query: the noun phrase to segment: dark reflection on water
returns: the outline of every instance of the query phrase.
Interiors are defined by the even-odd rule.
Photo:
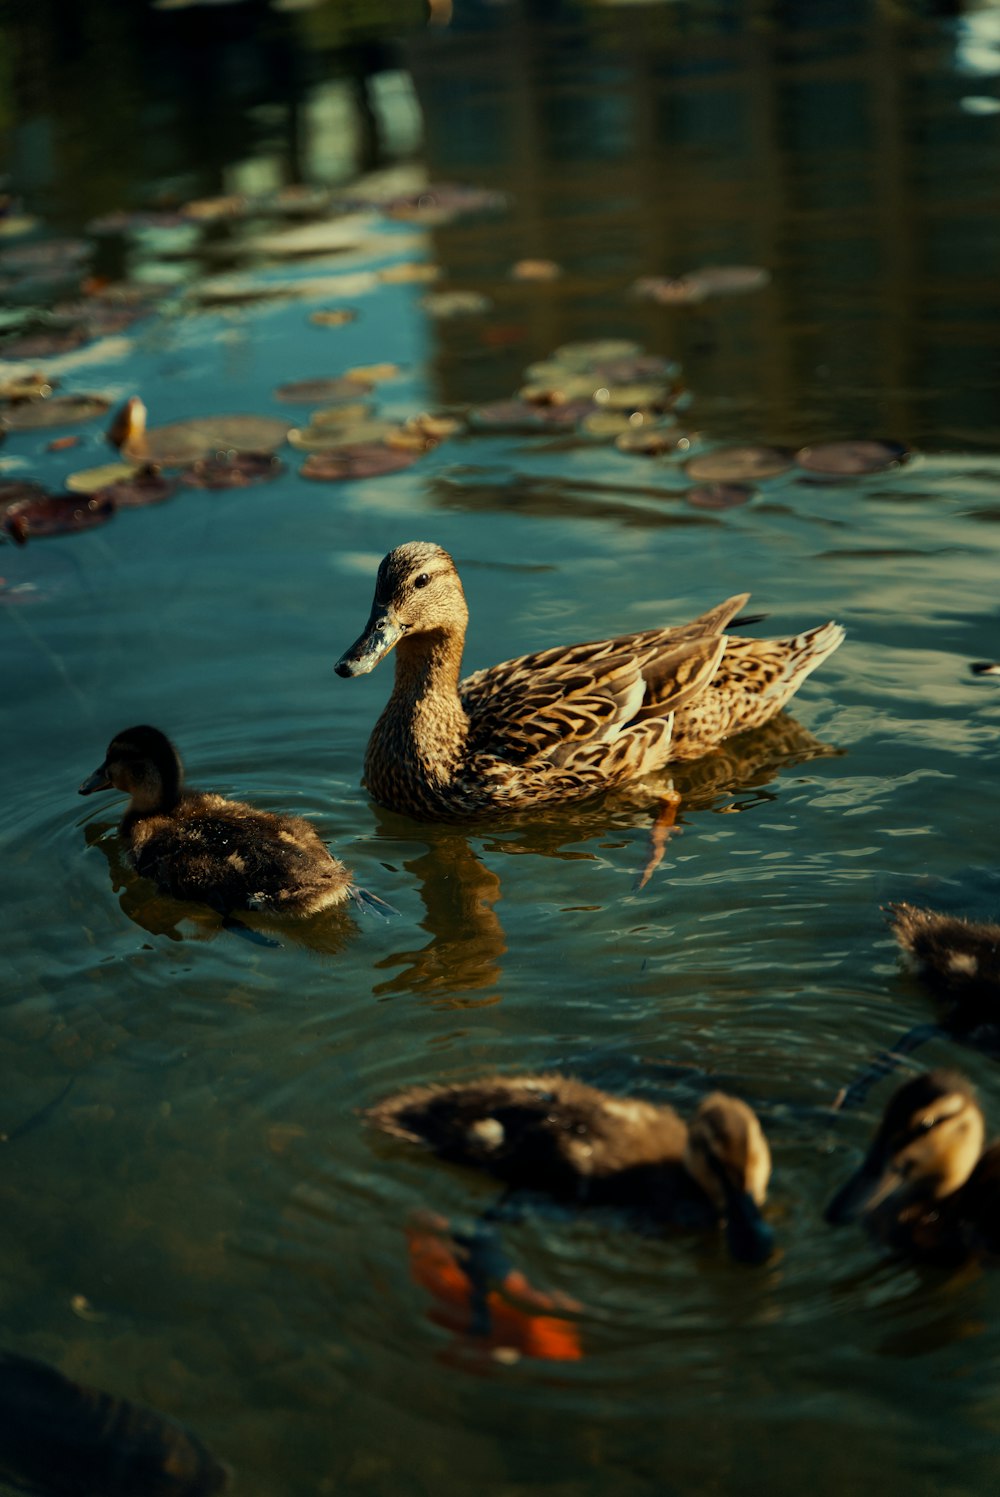
[[[872,477],[821,483],[790,468],[729,512],[692,509],[681,455],[646,460],[581,440],[478,432],[458,437],[386,480],[306,485],[290,448],[274,484],[130,511],[99,531],[0,550],[0,630],[6,635],[3,782],[0,1218],[2,1344],[184,1422],[236,1468],[239,1493],[651,1497],[655,1492],[976,1496],[998,1485],[998,1277],[979,1271],[948,1277],[881,1260],[859,1231],[827,1229],[820,1212],[865,1149],[889,1084],[848,1115],[831,1116],[832,1099],[892,1038],[929,1018],[927,995],[902,969],[878,906],[898,898],[995,918],[998,696],[967,662],[1000,656],[996,591],[1000,30],[993,7],[792,3],[459,3],[451,26],[425,28],[423,3],[152,6],[17,0],[0,19],[0,171],[0,256],[19,206],[89,245],[95,276],[138,276],[190,292],[59,371],[68,393],[143,394],[157,422],[215,410],[306,415],[273,399],[275,385],[387,359],[403,368],[376,396],[394,414],[510,398],[528,366],[571,339],[624,336],[683,364],[685,426],[705,446],[883,437],[908,444],[912,461]],[[344,685],[331,667],[368,605],[378,557],[415,535],[439,540],[458,558],[472,610],[466,669],[557,643],[682,618],[746,589],[776,636],[837,616],[849,640],[796,697],[796,715],[673,774],[682,805],[648,884],[658,788],[487,827],[427,828],[373,808],[359,782],[364,743],[389,689],[388,675]],[[642,1238],[541,1214],[504,1225],[504,1248],[530,1282],[579,1301],[582,1361],[465,1366],[410,1275],[404,1232],[414,1208],[466,1222],[489,1204],[491,1187],[370,1135],[358,1111],[397,1086],[548,1066],[688,1109],[714,1085],[745,1095],[762,1113],[776,1159],[768,1213],[781,1256],[759,1273],[735,1267],[714,1241]],[[279,932],[280,949],[250,945],[200,910],[164,902],[130,873],[107,826],[79,818],[80,764],[116,721],[169,723],[223,792],[310,815],[358,877],[400,914]],[[182,246],[147,230],[86,235],[94,215],[334,182],[413,157],[410,175],[381,178],[386,195],[450,178],[509,194],[509,209],[446,223],[381,224],[368,241],[306,265],[359,314],[341,329],[310,326],[305,305],[272,294],[305,270],[261,248],[259,221],[205,225]],[[428,315],[420,283],[334,288],[346,256],[352,272],[401,258],[443,266],[436,290],[477,291],[493,305],[451,320]],[[768,271],[760,289],[681,305],[637,299],[632,282],[728,264]],[[47,451],[48,432],[6,434],[2,472],[54,483],[109,456],[95,424],[72,454]],[[1000,1121],[996,1061],[939,1038],[916,1059],[968,1070],[994,1128]],[[8,279],[0,258],[0,291],[46,320],[60,285]],[[313,227],[329,210],[306,194],[273,210]],[[556,280],[518,281],[509,268],[526,257],[557,260]]]

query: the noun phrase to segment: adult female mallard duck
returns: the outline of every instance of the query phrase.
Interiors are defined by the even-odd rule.
[[[971,1084],[956,1071],[929,1071],[905,1083],[893,1095],[863,1163],[826,1208],[825,1219],[835,1225],[862,1218],[875,1239],[898,1253],[941,1265],[956,1265],[971,1257],[1000,1254],[1000,1143],[983,1152],[985,1122]]]
[[[275,814],[215,794],[184,790],[181,760],[172,742],[158,729],[138,725],[115,736],[100,767],[79,787],[81,796],[113,788],[127,792],[131,799],[118,829],[137,873],[151,879],[162,892],[176,898],[204,902],[225,916],[239,909],[303,918],[342,904],[355,892],[349,870],[331,855],[310,822],[301,817]]]
[[[731,735],[764,724],[784,706],[807,675],[841,643],[844,631],[832,622],[791,638],[761,641],[725,635],[725,627],[749,596],[737,595],[689,623],[549,650],[511,660],[459,680],[468,613],[461,582],[451,557],[435,543],[411,542],[389,552],[379,567],[372,610],[364,632],[335,665],[344,678],[367,673],[396,646],[395,689],[367,744],[364,772],[370,794],[389,808],[427,819],[462,818],[589,796],[658,770],[671,761],[698,757]]]
[[[609,1205],[627,1209],[651,1223],[708,1226],[724,1220],[729,1248],[738,1260],[761,1263],[773,1252],[773,1238],[760,1213],[771,1172],[770,1150],[757,1117],[746,1103],[720,1092],[702,1100],[689,1127],[673,1108],[626,1096],[615,1096],[560,1074],[489,1077],[463,1084],[418,1086],[389,1097],[368,1111],[370,1122],[391,1135],[427,1144],[444,1159],[480,1168],[510,1185],[547,1193],[579,1205]]]

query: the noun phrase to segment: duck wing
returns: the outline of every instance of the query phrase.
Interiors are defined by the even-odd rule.
[[[611,781],[645,771],[653,759],[665,761],[673,711],[695,698],[711,682],[725,648],[724,623],[746,603],[747,595],[737,595],[689,624],[541,651],[481,670],[460,683],[459,694],[471,724],[469,751],[514,764],[560,769],[605,770],[603,777]]]

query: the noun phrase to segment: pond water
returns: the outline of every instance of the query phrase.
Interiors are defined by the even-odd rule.
[[[37,229],[0,238],[6,304],[0,378],[41,369],[64,393],[143,398],[151,426],[216,413],[308,419],[275,388],[380,362],[399,366],[367,398],[390,419],[511,398],[529,366],[578,339],[627,339],[681,364],[688,448],[650,459],[577,434],[466,430],[400,472],[348,483],[308,482],[290,445],[274,480],[121,511],[107,526],[0,549],[4,674],[0,1170],[0,1344],[184,1420],[234,1469],[240,1494],[507,1494],[834,1492],[982,1493],[1000,1481],[1000,1278],[974,1270],[950,1279],[882,1259],[860,1231],[825,1227],[821,1208],[856,1162],[893,1083],[835,1122],[826,1105],[878,1050],[932,1013],[927,995],[902,968],[879,906],[902,897],[983,918],[997,905],[997,686],[967,666],[998,655],[1000,23],[996,9],[832,4],[458,5],[453,24],[424,30],[416,7],[318,8],[77,6],[72,36],[45,6],[12,8],[0,138],[14,213],[38,216]],[[390,667],[343,682],[332,665],[365,624],[378,560],[396,543],[434,539],[455,555],[469,599],[468,669],[555,643],[683,620],[743,590],[777,635],[837,617],[849,636],[795,698],[796,729],[756,737],[675,776],[684,799],[661,863],[641,890],[655,808],[642,794],[483,826],[430,827],[374,807],[359,782],[365,741],[390,688]],[[494,1070],[562,1070],[690,1109],[717,1084],[759,1107],[776,1160],[768,1214],[781,1251],[764,1269],[735,1266],[714,1236],[639,1237],[604,1219],[534,1211],[503,1225],[504,1251],[534,1285],[575,1299],[580,1360],[496,1360],[434,1321],[435,1302],[411,1274],[406,1227],[420,1209],[467,1224],[497,1196],[491,1184],[370,1133],[358,1112],[396,1087]],[[124,867],[114,834],[116,802],[75,797],[116,730],[150,720],[178,740],[192,784],[309,816],[362,884],[397,909],[256,944],[156,895]],[[869,476],[831,478],[790,465],[730,509],[697,508],[684,461],[732,444],[800,445],[890,439],[911,456]],[[78,295],[82,273],[158,287],[149,316],[59,352],[15,340],[53,329],[51,306]],[[7,433],[0,475],[45,483],[109,461],[103,421]],[[505,195],[501,204],[443,222],[391,217],[368,204],[448,180]],[[274,193],[298,180],[365,200],[348,215],[287,195],[258,213],[167,219],[194,196]],[[741,293],[659,303],[634,294],[634,282],[715,266],[763,269]],[[917,1059],[964,1069],[1000,1125],[1000,1075],[990,1058],[933,1040]],[[67,272],[31,281],[11,251],[60,236],[85,243]],[[477,292],[479,310],[436,316],[428,292]],[[293,254],[274,235],[327,233],[326,253]],[[512,279],[523,259],[557,261],[555,279]],[[433,287],[385,269],[442,266]],[[341,306],[357,318],[325,327],[309,314]],[[116,209],[159,217],[94,226]]]

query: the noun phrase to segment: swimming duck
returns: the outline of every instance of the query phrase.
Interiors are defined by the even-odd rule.
[[[304,917],[342,905],[354,891],[349,870],[331,855],[310,822],[301,817],[275,814],[215,794],[184,790],[181,760],[172,742],[155,727],[136,726],[115,736],[100,767],[79,788],[81,796],[113,788],[127,792],[131,799],[118,829],[137,873],[152,880],[162,892],[176,898],[204,902],[225,916],[237,909]]]
[[[892,929],[901,946],[915,958],[919,973],[948,1005],[941,1024],[957,1036],[985,1048],[1000,1048],[1000,924],[976,922],[899,902],[889,906]]]
[[[661,769],[666,763],[700,756],[731,735],[763,724],[782,708],[808,674],[842,642],[844,631],[832,622],[791,638],[761,641],[724,634],[725,627],[747,601],[748,594],[733,597],[689,623],[540,651],[459,678],[468,614],[462,585],[451,556],[435,543],[410,542],[388,553],[378,569],[373,608],[364,632],[335,665],[343,677],[366,674],[396,646],[396,669],[393,693],[370,738],[363,770],[371,796],[391,809],[428,819],[462,818],[589,796]]]
[[[612,1095],[570,1077],[554,1074],[491,1076],[464,1084],[417,1086],[383,1100],[366,1113],[373,1125],[396,1137],[427,1144],[444,1159],[480,1168],[512,1186],[541,1191],[578,1205],[609,1205],[630,1210],[651,1223],[707,1226],[724,1220],[729,1250],[741,1261],[761,1263],[772,1254],[773,1236],[760,1214],[772,1168],[768,1144],[755,1113],[741,1100],[717,1091],[702,1100],[689,1127],[673,1108],[632,1097]]]
[[[954,1266],[971,1257],[1000,1253],[1000,1143],[983,1152],[985,1123],[972,1086],[961,1074],[947,1069],[925,1073],[907,1082],[893,1094],[863,1163],[828,1205],[824,1218],[833,1225],[863,1219],[875,1239],[896,1252],[932,1263]]]

